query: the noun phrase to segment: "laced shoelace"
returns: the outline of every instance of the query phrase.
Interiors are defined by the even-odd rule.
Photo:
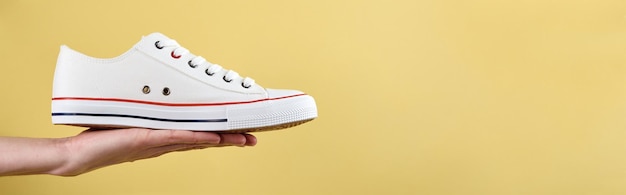
[[[230,82],[234,79],[241,78],[237,72],[230,70],[225,70],[222,66],[208,62],[206,59],[200,56],[197,56],[188,61],[188,65],[193,68],[195,68],[200,65],[205,63],[208,64],[207,68],[205,69],[205,73],[210,76],[212,76],[216,73],[222,71],[227,71],[223,77],[224,82]],[[160,41],[155,42],[155,48],[162,49],[166,47],[170,47],[174,48],[171,53],[171,57],[177,59],[186,54],[190,53],[190,51],[179,44],[174,40],[166,40]],[[245,77],[240,85],[245,88],[249,88],[256,83],[255,81],[249,77]]]

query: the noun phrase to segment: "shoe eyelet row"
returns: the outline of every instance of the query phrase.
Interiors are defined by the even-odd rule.
[[[170,54],[172,58],[177,59],[181,58],[182,55],[175,55],[174,51],[173,50]],[[170,91],[167,87],[163,89],[163,95],[167,95],[166,96],[170,94]],[[151,91],[150,90],[148,86],[144,86],[143,92],[145,93],[143,94],[147,94]],[[160,41],[156,41],[155,43],[155,47],[158,49],[163,49],[164,47],[159,45]],[[198,66],[194,64],[193,65],[191,60],[189,60],[187,64],[192,68],[196,68]],[[205,72],[208,76],[212,76],[216,73],[209,72],[208,68],[207,70],[206,68]],[[231,80],[227,80],[225,76],[222,78],[225,82],[229,83],[232,82],[232,78]],[[252,86],[246,86],[242,81],[241,86],[245,88],[249,88]]]

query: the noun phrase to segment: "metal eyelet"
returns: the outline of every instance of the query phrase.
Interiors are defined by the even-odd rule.
[[[210,73],[208,67],[205,71],[205,72],[208,76],[212,76],[216,73]]]
[[[226,76],[223,76],[223,80],[228,83],[229,83],[233,80],[231,79],[232,80],[228,80],[224,77]]]
[[[158,49],[163,49],[164,47],[159,45],[160,41],[156,41],[155,43],[155,47]]]
[[[143,87],[142,92],[145,94],[149,94],[150,92],[150,87],[146,85],[146,86]]]
[[[191,63],[193,62],[190,60],[189,59],[188,64],[189,66],[193,68],[196,68],[198,66]]]
[[[166,96],[170,95],[171,92],[169,88],[167,87],[165,87],[162,92],[162,94]]]
[[[174,51],[171,52],[171,57],[175,59],[179,59],[182,55],[180,55],[176,56],[174,53]]]
[[[246,87],[242,81],[241,86],[244,88],[250,88],[251,86],[252,85],[247,86]]]

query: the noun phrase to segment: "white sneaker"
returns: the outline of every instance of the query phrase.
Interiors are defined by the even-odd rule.
[[[288,90],[266,89],[256,84],[253,79],[240,77],[236,72],[223,68],[189,52],[175,41],[159,33],[154,33],[144,37],[131,49],[118,57],[107,59],[94,58],[75,51],[64,45],[61,48],[54,77],[52,105],[52,123],[57,124],[106,128],[129,127],[139,127],[157,129],[171,129],[209,131],[241,132],[271,130],[287,128],[307,122],[317,117],[316,103],[312,97],[296,90]]]

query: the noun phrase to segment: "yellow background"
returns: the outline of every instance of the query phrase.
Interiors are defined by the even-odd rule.
[[[0,80],[1,136],[64,137],[80,133],[81,128],[50,125],[50,104],[53,74],[59,45],[64,44],[92,56],[113,57],[126,51],[144,35],[158,31],[170,36],[195,53],[256,80],[265,87],[300,89],[316,97],[320,118],[290,130],[258,133],[259,145],[251,148],[222,148],[169,154],[158,158],[108,167],[76,177],[68,178],[44,175],[0,178],[0,194],[379,194],[626,194],[626,0],[526,0],[522,1],[486,0],[463,1],[447,0],[386,1],[332,0],[300,1],[277,0],[183,1],[34,1],[4,0],[0,3]]]

